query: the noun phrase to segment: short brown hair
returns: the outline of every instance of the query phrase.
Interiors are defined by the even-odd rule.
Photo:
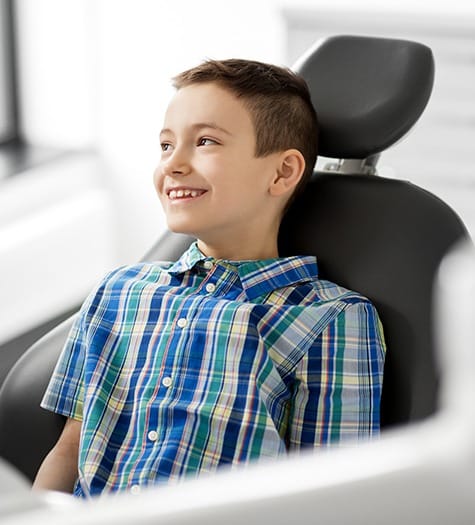
[[[173,86],[178,89],[197,83],[216,82],[243,101],[249,111],[254,125],[256,136],[256,157],[262,157],[272,153],[292,148],[299,150],[305,159],[306,166],[302,178],[293,194],[292,198],[303,188],[313,172],[318,152],[318,125],[316,112],[313,106],[307,84],[303,78],[289,69],[251,60],[235,59],[220,60],[209,60],[191,69],[184,71],[173,78]]]

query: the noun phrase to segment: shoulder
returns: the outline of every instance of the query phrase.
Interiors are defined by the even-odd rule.
[[[330,305],[333,304],[342,308],[350,307],[351,305],[366,304],[371,305],[371,301],[360,293],[325,279],[314,278],[297,287],[301,289],[303,297],[302,304],[308,306],[318,306],[324,304]]]
[[[160,261],[158,262],[143,262],[130,265],[126,265],[118,267],[109,272],[105,275],[100,283],[102,286],[119,282],[128,281],[152,281],[156,280],[165,273],[172,266],[171,262]]]
[[[378,312],[374,304],[369,298],[358,292],[337,284],[327,280],[315,279],[307,284],[308,289],[302,304],[308,307],[308,310],[317,312],[326,311],[327,326],[335,323],[342,322],[349,326],[372,327],[378,331],[382,331],[382,327]]]
[[[314,340],[315,347],[319,352],[321,344],[329,345],[350,351],[361,352],[370,352],[375,359],[374,363],[384,363],[386,348],[383,325],[376,308],[371,300],[360,293],[329,281],[316,279],[311,285],[315,295],[313,302],[308,303],[307,314],[310,316],[324,319],[318,332],[319,338]],[[378,374],[381,367],[377,366]]]
[[[320,297],[325,297],[327,304],[332,304],[331,308],[334,314],[326,327],[333,333],[340,333],[345,339],[347,344],[352,344],[358,341],[373,345],[381,353],[382,359],[384,359],[385,347],[384,332],[382,323],[376,308],[372,301],[367,297],[358,292],[343,287],[329,281],[321,281],[315,285]]]
[[[83,309],[111,298],[116,298],[121,295],[136,287],[146,286],[148,284],[160,284],[163,280],[168,278],[167,269],[174,263],[166,262],[151,262],[120,266],[114,269],[105,274],[101,280],[93,287],[87,299],[83,305]]]

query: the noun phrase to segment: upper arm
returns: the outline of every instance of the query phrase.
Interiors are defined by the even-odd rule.
[[[40,490],[53,490],[72,493],[78,474],[78,463],[79,449],[81,426],[81,422],[73,419],[68,419],[58,440],[55,445],[42,462],[34,481],[33,488]]]
[[[58,359],[44,395],[41,402],[41,407],[70,418],[81,419],[83,410],[84,385],[83,381],[87,350],[84,317],[84,313],[81,311],[76,318],[71,329],[65,344]]]
[[[77,460],[79,448],[81,427],[81,421],[72,418],[68,418],[66,422],[62,432],[55,446],[59,452],[63,452],[64,454],[69,456],[76,457],[76,461]]]
[[[325,446],[338,443],[346,443],[366,439],[379,433],[380,419],[380,403],[385,352],[385,347],[380,320],[373,305],[365,300],[350,305],[333,319],[318,337],[298,365],[295,374],[295,388],[291,405],[288,436],[290,448],[299,448],[303,446]]]
[[[101,316],[96,314],[105,310],[106,306],[104,302],[107,295],[106,291],[110,278],[115,274],[111,271],[90,294],[82,306],[75,319],[49,382],[48,386],[41,402],[41,406],[46,409],[71,418],[82,419],[84,395],[84,377],[90,337],[89,332],[96,329]]]

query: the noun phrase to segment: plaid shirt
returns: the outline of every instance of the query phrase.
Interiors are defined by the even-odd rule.
[[[142,263],[112,271],[86,301],[73,327],[42,402],[42,407],[82,421],[78,479],[74,494],[84,496],[130,488],[137,492],[140,486],[172,481],[263,457],[275,457],[292,450],[358,441],[379,434],[379,411],[385,348],[379,319],[372,303],[358,294],[318,278],[315,258],[298,256],[257,261],[225,261],[205,257],[194,243],[176,263]]]

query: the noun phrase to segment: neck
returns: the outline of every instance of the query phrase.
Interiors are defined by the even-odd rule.
[[[263,260],[278,257],[278,235],[280,224],[280,216],[273,214],[270,219],[266,218],[265,214],[260,214],[255,220],[247,224],[234,225],[227,229],[220,228],[216,230],[212,229],[201,232],[201,235],[197,235],[198,239],[198,246],[201,252],[207,256],[217,259],[234,260],[234,261],[245,260]]]

